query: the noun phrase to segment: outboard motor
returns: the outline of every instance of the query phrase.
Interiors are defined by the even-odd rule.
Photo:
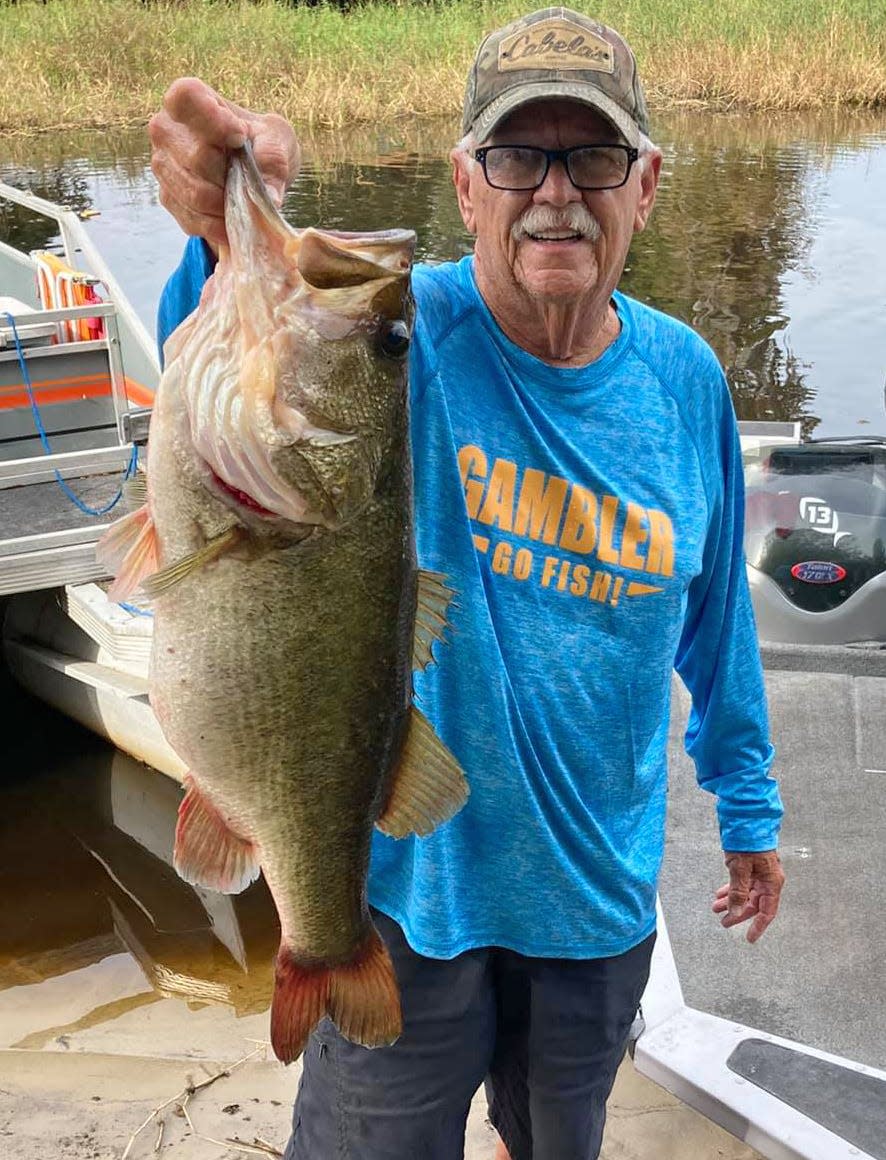
[[[874,436],[827,439],[768,447],[760,462],[746,471],[746,519],[745,548],[750,586],[761,641],[832,645],[886,641],[886,438]]]

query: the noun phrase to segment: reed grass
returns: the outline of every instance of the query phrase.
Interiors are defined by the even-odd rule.
[[[160,104],[165,87],[178,75],[199,75],[227,96],[253,109],[278,110],[300,126],[337,128],[360,122],[390,122],[399,118],[458,115],[466,72],[483,33],[536,6],[511,0],[368,1],[344,13],[334,7],[291,6],[271,0],[48,0],[0,1],[0,133],[8,135],[55,129],[143,124]],[[652,109],[701,106],[735,110],[796,110],[886,106],[886,7],[881,0],[766,0],[600,0],[590,5],[573,3],[624,33],[636,51]]]

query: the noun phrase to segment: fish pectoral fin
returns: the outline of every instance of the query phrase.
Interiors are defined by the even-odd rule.
[[[216,806],[189,772],[182,781],[186,791],[179,808],[175,837],[174,868],[181,878],[190,884],[208,888],[227,894],[239,893],[256,880],[260,872],[257,845],[233,831]]]
[[[271,1040],[276,1056],[285,1063],[291,1062],[303,1051],[310,1033],[322,1017],[328,1014],[344,1036],[353,1042],[368,1047],[386,1046],[397,1040],[403,1028],[398,985],[389,952],[375,928],[371,926],[350,962],[327,966],[300,962],[293,949],[283,942],[276,960],[274,992],[271,1011]]]
[[[107,593],[112,601],[123,600],[134,592],[148,575],[156,572],[158,565],[158,547],[155,527],[147,503],[137,510],[114,522],[101,538],[96,549],[96,560],[117,576]]]
[[[142,590],[150,600],[164,594],[194,571],[213,561],[240,542],[244,534],[243,530],[237,525],[210,540],[201,548],[161,570],[157,571],[142,583]]]
[[[445,583],[446,578],[442,573],[419,570],[413,649],[413,669],[423,670],[436,661],[432,652],[434,641],[445,642],[445,632],[451,626],[447,618],[448,610],[453,601],[456,592]]]
[[[392,787],[386,807],[376,822],[377,828],[387,835],[400,838],[412,833],[425,837],[460,810],[469,797],[469,788],[463,772],[455,758],[439,738],[423,713],[413,704],[399,762],[394,772]]]

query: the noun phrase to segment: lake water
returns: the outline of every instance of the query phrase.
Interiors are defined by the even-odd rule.
[[[803,419],[807,433],[819,435],[883,433],[886,368],[886,120],[882,114],[754,117],[684,113],[656,118],[653,129],[666,157],[658,201],[649,229],[636,238],[621,287],[632,294],[689,322],[711,342],[725,367],[740,418]],[[466,253],[472,245],[457,211],[446,152],[458,133],[456,124],[424,122],[307,140],[303,171],[286,199],[285,212],[292,223],[361,230],[407,226],[417,230],[419,258],[440,261]],[[157,200],[145,131],[10,139],[0,145],[0,178],[81,211],[99,211],[86,226],[143,320],[152,329],[159,292],[182,251],[183,235]],[[43,225],[18,212],[0,219],[0,236],[31,248],[50,244]]]

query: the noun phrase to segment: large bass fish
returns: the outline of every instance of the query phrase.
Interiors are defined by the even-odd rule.
[[[231,157],[224,201],[228,243],[195,311],[169,338],[150,428],[146,504],[108,530],[100,555],[119,573],[110,594],[118,600],[140,587],[155,602],[150,701],[170,744],[190,767],[176,829],[175,866],[184,880],[230,894],[241,891],[263,871],[282,924],[271,1016],[271,1040],[278,1058],[288,1062],[301,1052],[314,1025],[327,1013],[347,1038],[368,1046],[392,1043],[401,1031],[399,995],[391,960],[369,917],[365,886],[373,824],[390,835],[426,834],[461,808],[469,792],[461,769],[412,701],[412,669],[432,662],[432,644],[443,637],[451,592],[440,575],[418,571],[414,548],[406,366],[413,307],[409,287],[414,235],[406,231],[351,234],[291,229],[272,204],[248,147]]]

